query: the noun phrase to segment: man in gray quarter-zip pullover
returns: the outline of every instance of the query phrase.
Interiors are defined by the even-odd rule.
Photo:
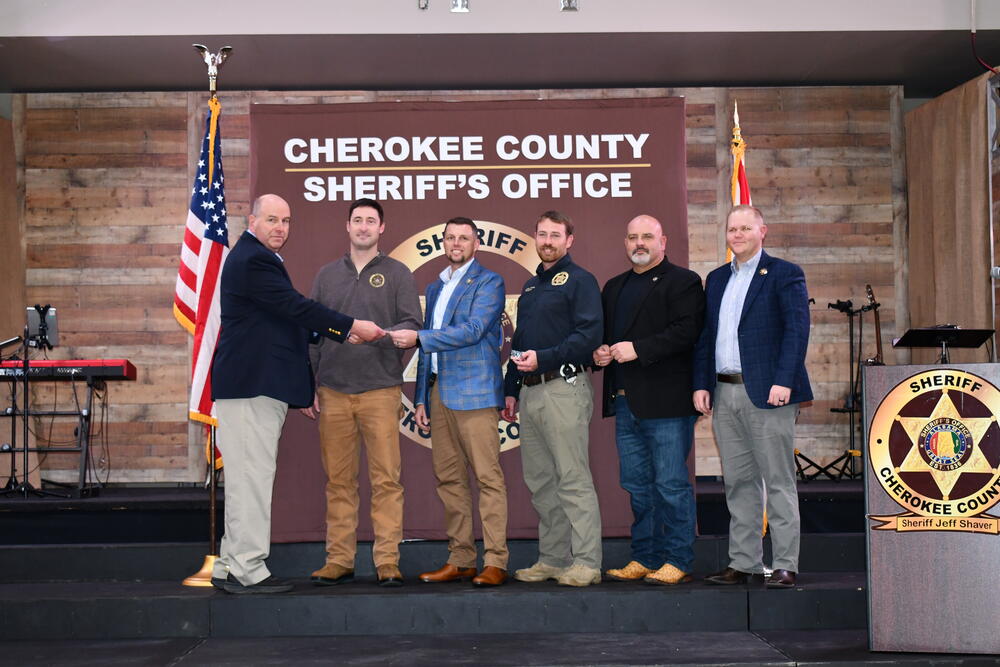
[[[314,406],[301,410],[308,418],[319,420],[322,459],[327,476],[327,555],[325,565],[311,575],[315,585],[333,585],[353,580],[359,503],[358,480],[361,438],[365,442],[371,486],[371,518],[375,535],[373,558],[380,586],[399,586],[403,580],[397,564],[402,536],[403,498],[398,428],[404,353],[388,337],[374,344],[345,346],[327,345],[323,339],[309,349],[318,387]],[[411,273],[403,263],[379,253],[378,242],[385,227],[381,205],[372,199],[361,199],[351,203],[347,225],[351,247],[344,257],[322,267],[313,284],[312,298],[331,307],[350,307],[357,316],[372,320],[386,329],[418,329],[422,318],[417,289]],[[354,348],[346,354],[342,347]]]

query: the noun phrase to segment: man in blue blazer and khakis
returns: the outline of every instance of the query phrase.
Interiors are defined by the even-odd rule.
[[[220,287],[221,329],[212,367],[212,394],[218,420],[218,445],[225,463],[225,531],[212,576],[212,585],[232,594],[288,592],[293,585],[272,576],[264,563],[269,553],[271,500],[278,443],[288,408],[313,405],[314,380],[306,347],[312,331],[339,342],[361,343],[383,337],[384,331],[372,322],[349,317],[309,299],[295,290],[278,252],[288,239],[291,218],[289,205],[279,196],[268,194],[254,200],[248,227],[227,257],[222,270]]]
[[[713,429],[721,458],[730,522],[728,568],[705,578],[708,583],[726,585],[741,584],[764,570],[762,536],[764,489],[772,544],[772,573],[765,582],[769,588],[793,588],[798,570],[800,526],[795,475],[793,435],[799,403],[813,399],[805,365],[810,323],[805,278],[800,266],[768,255],[762,248],[767,229],[761,212],[750,205],[735,206],[727,216],[726,237],[734,261],[712,271],[706,279],[706,322],[695,350],[693,402],[698,412],[713,416]]]
[[[471,579],[475,586],[495,586],[505,583],[508,555],[506,541],[507,503],[505,482],[499,461],[498,411],[504,406],[500,353],[502,341],[501,319],[505,296],[503,279],[474,260],[479,244],[478,229],[471,219],[457,216],[445,223],[443,245],[449,264],[427,289],[424,330],[398,330],[389,332],[398,347],[420,346],[415,394],[415,420],[421,429],[431,431],[432,455],[438,494],[444,506],[450,558],[442,568],[419,575],[422,581],[432,583]],[[473,531],[472,504],[467,468],[471,467],[479,488],[479,511],[483,526],[484,570],[476,574],[477,553]]]

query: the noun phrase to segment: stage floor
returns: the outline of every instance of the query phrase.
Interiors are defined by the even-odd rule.
[[[930,654],[869,653],[865,630],[823,630],[813,631],[741,632],[698,632],[643,634],[531,634],[422,636],[355,636],[300,638],[17,641],[4,642],[0,664],[77,667],[119,664],[191,666],[200,665],[374,665],[445,666],[475,664],[484,666],[601,665],[955,665],[972,666],[998,664],[996,657]]]

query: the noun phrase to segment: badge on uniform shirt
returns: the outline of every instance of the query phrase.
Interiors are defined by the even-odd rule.
[[[533,285],[529,286],[526,286],[524,289],[525,294],[526,293],[531,291],[535,289],[535,286]]]
[[[556,274],[551,280],[551,284],[555,286],[560,286],[566,284],[568,280],[569,276],[568,272],[563,271]]]
[[[374,288],[378,288],[382,287],[385,283],[385,278],[383,274],[379,273],[375,273],[370,276],[369,280],[369,284]]]

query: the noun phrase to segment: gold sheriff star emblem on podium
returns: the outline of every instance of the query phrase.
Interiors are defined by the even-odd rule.
[[[896,416],[896,421],[903,427],[912,445],[896,472],[929,472],[945,500],[949,500],[949,495],[961,476],[966,473],[995,473],[979,446],[980,440],[997,417],[970,418],[961,416],[950,396],[949,391],[945,389],[928,417],[906,417]]]

